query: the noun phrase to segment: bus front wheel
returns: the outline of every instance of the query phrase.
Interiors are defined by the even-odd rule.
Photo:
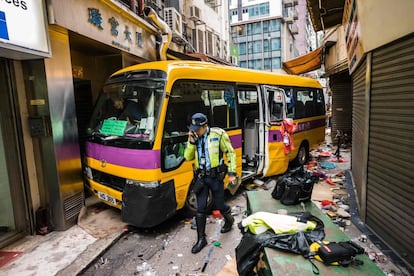
[[[194,216],[197,212],[197,198],[196,194],[192,191],[191,186],[190,189],[187,195],[187,196],[184,207],[182,211],[184,216],[189,217]],[[209,191],[209,194],[207,200],[207,208],[206,212],[208,213],[212,210],[214,203],[211,191]]]

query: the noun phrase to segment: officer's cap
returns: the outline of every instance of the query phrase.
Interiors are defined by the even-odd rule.
[[[205,115],[201,113],[196,113],[192,116],[191,120],[191,124],[188,127],[190,131],[196,131],[202,126],[206,124],[207,124],[208,119],[207,119],[206,115]]]

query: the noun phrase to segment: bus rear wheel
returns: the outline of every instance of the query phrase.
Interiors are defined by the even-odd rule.
[[[296,157],[294,161],[294,164],[297,166],[301,166],[305,165],[308,161],[309,157],[309,150],[307,145],[303,143],[302,143],[299,149]]]

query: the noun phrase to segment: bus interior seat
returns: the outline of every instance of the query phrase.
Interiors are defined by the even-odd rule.
[[[259,120],[259,114],[257,110],[250,110],[245,118],[243,134],[244,138],[243,149],[243,155],[247,157],[248,160],[254,160],[256,156],[257,151],[258,139],[258,127],[257,123]]]
[[[214,125],[219,127],[222,128],[227,128],[227,110],[228,106],[226,105],[222,105],[220,106],[215,106],[213,109],[213,121]],[[230,110],[229,113],[229,126],[235,126],[235,121],[234,110]]]
[[[323,103],[321,102],[317,102],[316,105],[316,115],[321,115],[325,114],[325,108]]]
[[[302,101],[299,101],[295,102],[295,118],[301,118],[305,117],[305,106],[303,102]]]
[[[245,117],[244,127],[247,128],[255,128],[256,124],[256,120],[260,119],[259,118],[259,114],[257,110],[252,110],[248,112],[246,118]]]
[[[305,106],[305,115],[306,117],[310,117],[315,115],[315,106],[313,101],[306,101]]]

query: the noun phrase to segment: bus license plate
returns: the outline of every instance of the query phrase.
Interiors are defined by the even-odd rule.
[[[104,193],[100,192],[98,192],[98,197],[101,199],[111,203],[115,205],[116,205],[116,199]]]

